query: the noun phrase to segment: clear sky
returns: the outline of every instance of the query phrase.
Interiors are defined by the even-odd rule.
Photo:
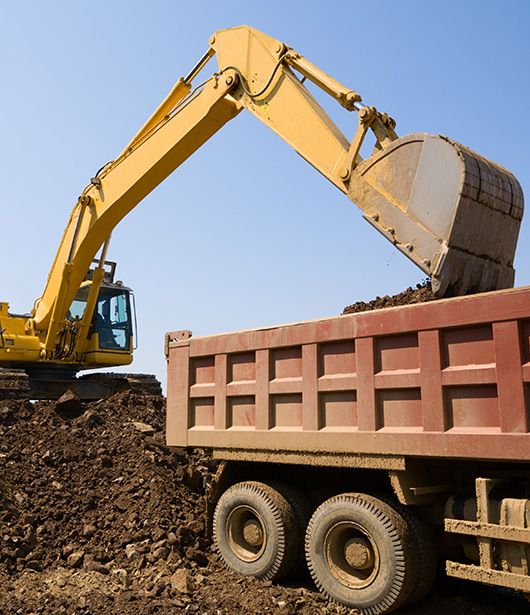
[[[0,154],[2,276],[0,300],[10,301],[12,311],[26,312],[41,293],[66,221],[81,189],[100,166],[118,154],[180,76],[185,75],[205,51],[209,37],[217,29],[247,23],[283,41],[397,120],[397,133],[425,132],[446,134],[513,171],[529,195],[530,0],[446,0],[258,2],[227,0],[194,2],[97,0],[69,2],[28,0],[23,2],[2,2],[0,47],[2,148]],[[140,336],[134,371],[154,372],[164,379],[163,336],[166,331],[187,328],[200,335],[340,314],[345,304],[400,290],[421,280],[423,274],[365,223],[356,207],[277,137],[250,115],[241,114],[184,164],[123,221],[113,235],[109,258],[118,261],[118,277],[135,290]],[[516,263],[518,285],[530,284],[530,223],[523,220]],[[356,119],[330,100],[327,109],[350,139]]]

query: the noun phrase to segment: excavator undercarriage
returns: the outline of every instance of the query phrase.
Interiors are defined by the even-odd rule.
[[[29,375],[24,369],[0,369],[0,400],[19,399],[58,399],[64,394],[69,391],[81,400],[90,401],[109,397],[119,392],[128,391],[141,394],[162,395],[161,385],[156,376],[148,374],[106,373],[87,374],[78,377],[48,369],[47,373],[33,374]]]

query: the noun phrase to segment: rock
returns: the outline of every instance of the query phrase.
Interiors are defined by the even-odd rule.
[[[87,525],[84,525],[82,533],[83,537],[89,539],[96,533],[97,529],[94,525],[90,524],[85,524]]]
[[[130,543],[125,546],[125,552],[127,559],[138,559],[140,555],[140,553],[136,548],[136,544],[134,543]]]
[[[112,467],[113,463],[111,457],[108,455],[103,455],[99,456],[99,461],[102,466],[107,468]]]
[[[167,546],[163,546],[153,551],[153,559],[156,561],[161,559],[165,559],[169,553],[169,550]]]
[[[188,571],[184,568],[180,568],[175,571],[171,577],[170,580],[172,588],[177,592],[183,594],[189,594],[191,590],[190,576]]]
[[[55,410],[64,415],[65,414],[69,414],[79,412],[82,408],[82,403],[79,397],[72,391],[68,390],[55,402]]]
[[[94,560],[90,560],[85,566],[87,570],[91,570],[103,575],[108,575],[109,571],[107,567],[103,564]]]
[[[64,557],[68,556],[76,550],[76,545],[72,543],[67,543],[62,549],[62,553]]]
[[[149,424],[138,421],[133,421],[132,423],[136,430],[142,433],[154,433],[155,429],[150,425]]]
[[[112,574],[113,578],[116,582],[124,587],[128,587],[130,584],[130,579],[127,570],[121,568],[117,568],[112,570]]]
[[[206,555],[201,551],[193,547],[188,547],[185,552],[187,559],[194,561],[202,567],[206,566],[208,562]]]
[[[85,555],[85,551],[75,551],[69,555],[67,559],[67,564],[68,566],[73,568],[80,567],[81,564]]]

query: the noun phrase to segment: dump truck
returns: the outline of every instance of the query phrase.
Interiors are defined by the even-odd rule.
[[[447,137],[421,133],[398,137],[394,119],[372,106],[363,104],[360,94],[338,82],[284,43],[250,27],[244,26],[217,31],[209,40],[207,51],[186,76],[180,79],[145,124],[115,159],[103,165],[80,192],[63,234],[43,290],[28,313],[12,314],[7,301],[0,301],[0,397],[58,398],[68,389],[84,399],[96,399],[130,387],[153,390],[160,386],[148,376],[121,374],[77,377],[85,370],[130,365],[136,341],[133,289],[115,279],[116,262],[107,260],[111,235],[121,220],[140,203],[142,199],[208,141],[222,127],[245,109],[275,132],[362,211],[365,219],[430,278],[437,297],[513,287],[514,275],[513,261],[523,209],[522,189],[513,174]],[[307,88],[310,83],[357,117],[351,141],[342,133]],[[215,55],[219,68],[197,84],[198,75]],[[372,144],[373,152],[363,160],[360,151]]]
[[[187,329],[166,334],[165,342],[168,369],[167,414],[167,441],[170,446],[210,448],[220,467],[209,489],[213,537],[225,564],[238,573],[265,579],[282,579],[304,558],[317,587],[329,598],[365,614],[386,613],[427,595],[441,560],[450,576],[518,590],[530,596],[530,286],[285,325],[196,338]]]

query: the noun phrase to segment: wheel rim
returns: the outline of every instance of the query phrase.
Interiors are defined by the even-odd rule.
[[[228,516],[226,524],[226,534],[230,548],[235,555],[244,562],[253,562],[259,559],[265,550],[267,541],[267,535],[265,527],[259,514],[253,507],[242,505],[233,509]]]
[[[350,521],[345,521],[334,524],[328,531],[324,540],[324,552],[327,564],[334,577],[345,586],[352,589],[361,589],[371,584],[377,576],[380,568],[380,561],[378,549],[374,541],[368,532],[358,524]]]

